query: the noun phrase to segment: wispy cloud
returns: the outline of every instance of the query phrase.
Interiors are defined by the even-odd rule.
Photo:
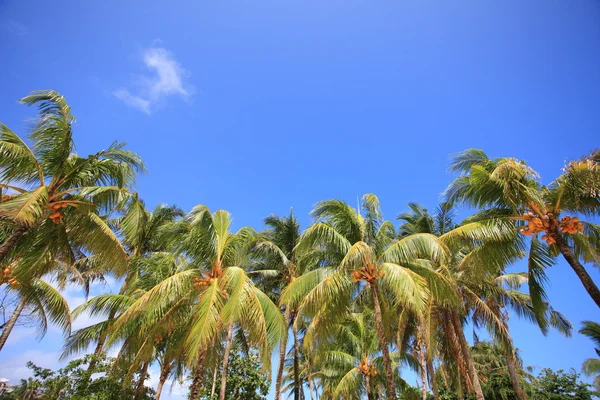
[[[133,108],[135,108],[149,115],[151,114],[151,108],[150,110],[151,103],[150,101],[142,98],[129,92],[128,89],[121,88],[121,89],[116,90],[113,94],[127,105]]]
[[[179,64],[168,50],[158,47],[154,47],[145,50],[143,53],[143,60],[147,68],[153,72],[153,75],[138,77],[135,91],[128,88],[122,87],[113,92],[113,95],[129,106],[150,115],[157,106],[164,103],[167,97],[176,96],[186,99],[192,94],[193,88],[185,83],[185,79],[191,74]]]
[[[28,33],[28,29],[22,24],[12,20],[10,20],[3,23],[2,22],[2,27],[6,30],[7,30],[13,34],[20,36],[26,35]]]

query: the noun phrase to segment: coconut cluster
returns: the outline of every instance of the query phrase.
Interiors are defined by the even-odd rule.
[[[201,291],[203,290],[214,282],[214,278],[210,277],[202,277],[200,278],[194,278],[194,286],[197,290]],[[224,289],[220,291],[222,295],[226,297],[227,293]]]
[[[542,232],[546,233],[542,236],[542,240],[545,240],[548,245],[553,244],[557,242],[551,233],[559,230],[564,233],[574,234],[579,232],[583,232],[583,225],[577,217],[564,216],[559,222],[551,216],[547,215],[542,218],[536,216],[531,213],[527,213],[523,215],[528,225],[520,230],[521,233],[527,236],[535,235]]]
[[[377,372],[374,366],[369,360],[365,359],[364,359],[359,363],[358,368],[360,372],[360,373],[366,376],[368,375],[373,377],[377,375]]]
[[[0,280],[0,284],[5,283],[7,283],[14,289],[18,288],[20,285],[16,278],[13,275],[11,270],[7,267],[2,271],[2,277]]]
[[[1,201],[4,202],[10,200],[10,199],[15,197],[19,195],[18,194],[8,195],[10,194],[6,194],[1,197]]]
[[[367,265],[351,272],[352,280],[355,282],[362,281],[371,282],[375,281],[379,277],[385,276],[385,272],[379,270],[372,264]]]
[[[65,208],[69,206],[68,205],[63,203],[53,203],[49,205],[49,207],[52,212],[49,216],[49,218],[52,222],[56,224],[61,223],[64,217],[64,215],[60,210],[61,208]]]

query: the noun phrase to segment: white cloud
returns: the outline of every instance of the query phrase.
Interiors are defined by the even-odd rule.
[[[2,24],[3,28],[7,30],[13,34],[20,36],[26,35],[28,32],[27,28],[24,25],[12,20],[6,22]]]
[[[136,90],[131,90],[127,88],[120,88],[112,94],[129,106],[150,115],[153,109],[157,106],[164,103],[167,97],[176,96],[186,99],[192,94],[193,88],[184,82],[189,73],[176,61],[171,53],[163,48],[157,47],[153,47],[143,51],[143,60],[147,68],[153,72],[153,75],[138,77]]]
[[[121,88],[114,92],[113,94],[127,105],[138,110],[150,115],[150,101],[142,98],[138,96],[131,94],[128,89]]]

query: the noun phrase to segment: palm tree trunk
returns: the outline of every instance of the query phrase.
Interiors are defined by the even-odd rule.
[[[216,385],[218,373],[218,369],[217,366],[215,366],[213,376],[213,380],[211,388],[211,391],[210,400],[213,400],[216,390]]]
[[[367,396],[368,400],[376,400],[374,395],[372,392],[372,390],[370,382],[370,376],[371,375],[367,374],[365,376],[366,383],[365,381],[366,386]]]
[[[527,395],[520,385],[517,372],[517,361],[513,347],[509,346],[506,351],[506,357],[507,365],[513,389],[518,400],[526,400],[528,399]]]
[[[169,363],[164,361],[161,367],[161,372],[157,388],[154,399],[159,400],[165,383],[169,375],[171,368]]]
[[[25,298],[21,298],[17,306],[13,312],[11,316],[5,325],[1,335],[0,336],[0,351],[3,348],[10,334],[16,323],[26,304]]]
[[[15,247],[18,242],[27,231],[28,229],[26,226],[20,225],[12,232],[0,246],[0,264],[11,250]]]
[[[432,361],[429,357],[426,357],[426,361],[427,371],[429,378],[434,397],[434,400],[439,400],[439,393],[438,389],[437,384],[434,367]]]
[[[226,385],[228,370],[229,356],[232,344],[233,330],[233,323],[231,323],[228,329],[225,347],[222,372],[221,373],[221,380],[220,393],[219,400],[225,400],[226,390]]]
[[[194,373],[194,377],[192,381],[192,385],[190,387],[190,395],[189,400],[198,400],[202,383],[203,373],[203,365],[206,355],[206,351],[202,350],[199,354]]]
[[[474,393],[477,400],[484,400],[485,398],[483,394],[479,379],[471,356],[469,345],[464,334],[461,321],[459,319],[457,314],[453,312],[450,312],[454,326],[462,352],[464,358],[468,368],[469,374],[473,388]]]
[[[314,400],[313,395],[313,381],[309,373],[309,376],[307,378],[309,386],[309,390],[310,398],[312,400]]]
[[[458,336],[454,328],[454,324],[452,323],[452,319],[449,312],[445,312],[442,320],[443,330],[446,340],[449,344],[451,354],[454,358],[457,371],[456,392],[459,400],[464,400],[463,380],[467,388],[470,387],[470,381],[458,341]],[[449,377],[445,374],[447,379]]]
[[[142,398],[142,395],[145,387],[144,384],[149,366],[150,362],[148,361],[147,361],[142,364],[142,366],[139,377],[138,382],[135,391],[134,396],[134,400],[138,400]]]
[[[421,315],[420,320],[420,324],[422,328],[419,330],[422,337],[421,338],[423,344],[422,348],[424,361],[424,365],[430,386],[434,394],[434,400],[439,400],[439,395],[437,387],[437,383],[435,377],[435,373],[431,357],[428,353],[428,349],[431,354],[431,343],[430,344],[431,339],[426,329],[427,327],[425,317]],[[429,309],[429,320],[432,324],[432,318],[431,309]],[[424,393],[424,400],[426,400],[426,396]]]
[[[291,311],[289,307],[286,307],[285,314],[285,332],[282,333],[279,352],[279,361],[276,378],[275,396],[274,400],[280,400],[281,395],[281,391],[282,381],[285,359],[287,344],[287,338],[289,326],[291,318]]]
[[[577,275],[586,290],[598,307],[600,307],[600,290],[594,282],[584,267],[579,261],[566,241],[558,232],[554,237],[561,253],[566,260]]]
[[[419,353],[420,373],[422,384],[422,400],[427,400],[427,379],[425,355],[424,348],[420,348]]]
[[[294,339],[294,400],[301,400],[301,387],[299,373],[299,346],[298,331],[294,321],[292,324],[292,328]]]
[[[385,369],[386,377],[386,389],[387,399],[391,400],[395,400],[397,399],[393,372],[389,352],[387,340],[385,336],[381,309],[378,296],[377,286],[376,282],[368,282],[371,290],[372,298],[374,305],[374,309],[376,324],[376,329]]]

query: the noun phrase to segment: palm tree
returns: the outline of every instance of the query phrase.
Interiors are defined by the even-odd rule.
[[[594,376],[594,387],[600,392],[600,358],[588,358],[583,362],[582,369],[583,373],[587,376]],[[600,324],[590,321],[582,321],[583,326],[579,332],[584,335],[588,336],[594,342],[596,346],[600,347]],[[595,347],[596,354],[600,357],[600,350]]]
[[[590,217],[600,214],[600,152],[596,152],[580,160],[570,162],[564,167],[561,175],[548,186],[540,185],[538,174],[524,162],[511,158],[490,159],[481,149],[468,149],[454,158],[450,169],[461,174],[450,185],[446,191],[447,201],[466,203],[486,210],[479,217],[483,219],[511,219],[518,222],[523,235],[532,236],[530,255],[530,260],[541,256],[551,261],[559,254],[567,261],[592,299],[600,308],[600,291],[582,264],[589,263],[600,265],[600,258],[597,249],[600,244],[600,226],[579,218]],[[542,310],[546,299],[542,285],[545,278],[544,270],[547,264],[539,263],[529,266],[529,285],[533,302],[538,310]],[[542,242],[537,239],[538,233],[543,233]],[[561,218],[561,213],[569,214]]]
[[[492,342],[482,341],[475,344],[471,348],[473,359],[482,382],[487,383],[486,393],[496,399],[513,399],[515,395],[514,386],[512,391],[505,386],[501,388],[496,388],[490,380],[494,375],[511,376],[511,381],[513,373],[509,370],[512,368],[508,365],[508,359],[503,345],[497,342]],[[515,372],[520,386],[529,386],[529,381],[535,378],[523,368],[521,359],[515,355],[515,363],[516,368]],[[518,394],[516,398],[521,398]]]
[[[72,123],[74,119],[64,98],[54,91],[38,91],[22,99],[22,103],[29,105],[38,105],[40,115],[29,138],[33,147],[28,146],[26,142],[4,125],[0,123],[0,188],[10,193],[0,197],[0,224],[3,232],[0,247],[1,280],[8,283],[7,278],[27,289],[36,290],[43,276],[58,271],[64,283],[64,277],[77,275],[84,280],[99,271],[112,271],[118,275],[124,273],[127,265],[127,255],[116,235],[99,213],[110,212],[115,205],[127,196],[127,188],[137,173],[144,170],[143,164],[137,155],[123,149],[123,144],[115,143],[105,150],[84,158],[73,153]],[[89,271],[86,278],[80,268],[86,260],[94,260],[95,272]],[[23,307],[17,307],[16,319]],[[29,296],[21,296],[24,303]],[[8,336],[10,329],[3,332]]]
[[[444,251],[432,235],[417,234],[396,242],[393,225],[388,221],[384,221],[377,197],[371,193],[363,196],[362,207],[365,215],[339,200],[329,200],[318,203],[312,213],[317,221],[302,234],[297,250],[301,254],[318,249],[321,256],[317,268],[299,277],[286,288],[281,297],[281,302],[287,306],[297,308],[300,315],[312,316],[326,325],[335,322],[334,314],[343,315],[354,299],[364,291],[369,294],[375,317],[375,325],[384,366],[387,398],[396,399],[395,377],[389,352],[389,340],[384,323],[382,307],[389,297],[394,304],[421,311],[429,294],[425,279],[419,273],[426,273],[434,280],[435,272],[428,269],[428,260],[444,257]],[[446,289],[442,283],[437,288]]]
[[[346,320],[339,324],[333,335],[322,343],[318,345],[316,354],[315,362],[323,372],[324,392],[329,394],[335,399],[359,396],[364,393],[369,400],[376,399],[374,380],[384,375],[381,360],[377,335],[373,329],[374,319],[373,313],[366,308],[362,313],[351,313]]]
[[[53,91],[36,91],[21,100],[24,105],[38,105],[39,117],[29,137],[32,147],[3,124],[0,124],[0,188],[12,191],[12,195],[4,195],[0,207],[0,218],[10,222],[14,225],[0,246],[0,264],[10,255],[12,259],[23,258],[34,265],[49,252],[58,253],[68,265],[76,260],[75,254],[60,251],[60,246],[66,241],[98,256],[106,266],[122,273],[127,265],[126,255],[116,236],[98,213],[112,208],[125,194],[125,190],[132,182],[137,173],[145,169],[138,155],[124,149],[124,144],[114,143],[107,149],[84,158],[74,154],[73,128],[74,117],[63,96]],[[29,240],[22,244],[25,235]]]
[[[248,228],[243,228],[236,233],[230,233],[231,215],[221,209],[212,214],[207,206],[195,206],[185,221],[179,224],[180,249],[190,260],[189,267],[160,282],[141,296],[120,315],[111,330],[112,334],[109,343],[136,329],[143,337],[158,326],[173,323],[183,330],[183,345],[187,367],[194,366],[194,377],[190,390],[191,399],[197,399],[202,381],[203,364],[210,347],[225,331],[227,335],[225,348],[230,347],[235,328],[243,329],[250,343],[258,348],[262,355],[264,365],[268,366],[271,349],[278,341],[284,322],[277,306],[261,291],[256,287],[244,270],[245,263],[249,261],[250,252],[256,241],[254,232]],[[226,349],[223,361],[221,395],[223,399],[227,376],[228,356]]]
[[[404,222],[400,227],[400,232],[415,233],[421,231],[434,234],[450,254],[446,259],[447,263],[441,270],[459,291],[463,305],[459,309],[448,307],[434,297],[429,298],[430,302],[423,321],[426,328],[423,335],[425,344],[432,346],[436,343],[431,339],[436,334],[430,330],[438,326],[444,326],[443,336],[439,340],[455,348],[447,352],[451,359],[458,360],[457,365],[466,367],[471,383],[467,382],[467,386],[472,386],[477,398],[483,398],[483,393],[462,327],[463,322],[470,315],[476,327],[486,326],[496,340],[500,342],[505,350],[513,387],[518,398],[522,400],[526,398],[516,374],[516,357],[508,329],[508,314],[504,308],[510,307],[520,316],[533,320],[537,319],[543,333],[547,333],[547,326],[551,325],[567,336],[570,335],[571,325],[562,315],[545,304],[542,313],[535,309],[531,297],[515,290],[527,282],[528,276],[519,273],[505,274],[504,269],[521,256],[522,238],[517,235],[510,221],[502,220],[491,222],[469,218],[461,224],[455,224],[452,219],[453,211],[451,203],[444,203],[438,207],[435,215],[431,216],[427,210],[415,203],[411,203],[412,212],[401,214],[398,218]],[[427,356],[431,357],[433,352],[427,351]]]
[[[146,258],[158,252],[173,250],[175,236],[171,230],[172,224],[184,215],[183,211],[175,206],[157,205],[151,213],[147,208],[144,203],[135,193],[126,205],[124,215],[111,222],[121,234],[123,243],[132,261],[132,268],[128,269],[119,294],[124,294],[130,283],[135,282],[140,273],[154,266],[154,263],[146,264]],[[98,337],[97,343],[94,354],[98,355],[102,353],[108,333],[108,329]],[[108,321],[112,321],[116,317],[114,313],[108,315]],[[110,325],[110,322],[106,326]]]
[[[250,273],[261,287],[265,287],[265,292],[273,294],[274,300],[277,301],[281,293],[288,284],[293,281],[303,273],[306,263],[300,260],[295,250],[300,236],[300,225],[291,211],[288,217],[280,217],[273,215],[266,218],[265,223],[270,229],[265,232],[253,250],[257,258],[255,268]],[[294,339],[293,354],[293,390],[295,399],[299,400],[301,388],[299,358],[299,342],[297,325],[293,323],[295,316],[295,311],[290,307],[285,307],[284,317],[286,326],[281,335],[278,369],[276,373],[275,400],[280,400],[281,394],[282,382],[287,344],[288,332],[291,325]]]
[[[427,311],[419,319],[416,339],[422,354],[421,366],[423,385],[423,395],[426,396],[426,383],[425,375],[429,375],[429,380],[437,400],[438,396],[432,359],[435,353],[436,341],[432,339],[436,334],[437,326],[443,326],[441,341],[447,343],[449,348],[447,355],[454,359],[459,372],[457,382],[460,386],[460,376],[464,377],[468,388],[470,387],[477,399],[483,399],[483,393],[467,343],[463,328],[464,320],[471,310],[481,308],[486,303],[474,301],[478,298],[479,291],[473,289],[474,284],[503,269],[505,265],[515,259],[519,255],[518,247],[510,241],[515,235],[514,231],[506,224],[495,226],[487,226],[479,222],[468,222],[460,226],[452,221],[453,210],[450,203],[444,203],[439,206],[435,215],[430,215],[427,209],[415,203],[409,203],[412,212],[400,214],[397,218],[404,222],[399,227],[400,236],[421,233],[434,234],[447,251],[446,264],[440,264],[440,272],[446,276],[459,291],[461,298],[461,306],[457,308],[445,304],[445,299],[436,299],[434,295],[428,299]],[[497,328],[490,319],[481,322],[491,322],[490,327]],[[481,312],[481,315],[489,317],[489,313]],[[423,346],[427,351],[422,351]]]

